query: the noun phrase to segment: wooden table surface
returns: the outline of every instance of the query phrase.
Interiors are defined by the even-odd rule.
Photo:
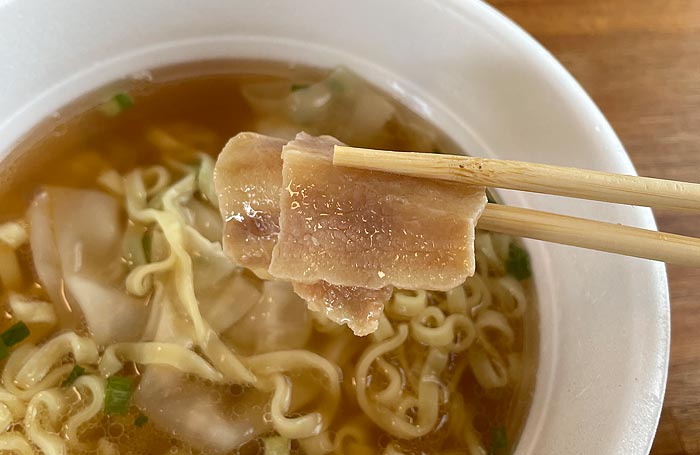
[[[585,88],[610,122],[625,146],[640,175],[700,182],[700,0],[490,0],[491,4],[515,21],[552,52]],[[652,453],[656,455],[700,454],[700,269],[668,266],[672,313],[672,336],[670,365],[665,402]],[[700,237],[700,215],[655,211],[660,230]]]

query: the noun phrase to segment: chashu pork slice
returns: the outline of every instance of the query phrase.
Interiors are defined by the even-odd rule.
[[[393,291],[393,287],[387,286],[376,290],[352,286],[343,286],[333,285],[322,280],[311,284],[294,283],[293,288],[296,294],[306,301],[310,310],[324,313],[327,318],[338,324],[345,324],[358,336],[366,336],[376,331],[385,305],[391,298]]]
[[[272,279],[268,271],[273,250],[279,232],[280,192],[282,181],[282,147],[286,144],[284,140],[249,132],[237,134],[228,142],[218,157],[214,173],[214,182],[224,226],[222,243],[225,255],[237,265],[248,268],[264,279]],[[392,288],[370,289],[336,286],[320,281],[308,284],[294,283],[294,291],[306,301],[311,310],[323,312],[329,319],[340,324],[346,324],[358,335],[363,336],[375,331],[384,305],[391,298]]]
[[[262,279],[271,279],[268,269],[279,231],[279,207],[281,183],[282,161],[280,155],[285,140],[249,132],[243,132],[233,137],[224,147],[217,160],[214,171],[214,183],[224,224],[222,244],[225,255],[235,264],[250,269]]]
[[[448,290],[460,284],[475,271],[474,243],[474,229],[487,201],[484,188],[378,172],[339,167],[332,164],[333,146],[341,143],[330,136],[315,137],[300,132],[296,138],[283,147],[283,176],[279,224],[280,230],[269,270],[274,277],[299,283],[310,284],[324,281],[333,285],[374,289],[392,286],[407,289]]]

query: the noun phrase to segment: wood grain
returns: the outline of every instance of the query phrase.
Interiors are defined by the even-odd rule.
[[[552,52],[585,88],[604,113],[622,140],[640,175],[695,182],[700,182],[700,0],[491,0],[491,4],[518,23]],[[669,375],[665,402],[659,427],[651,454],[659,455],[700,454],[700,269],[668,266],[672,311],[672,339]],[[660,230],[700,237],[700,215],[655,210]]]

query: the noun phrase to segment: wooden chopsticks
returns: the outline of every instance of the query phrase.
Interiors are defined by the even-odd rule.
[[[439,179],[489,187],[518,190],[632,205],[688,210],[700,210],[700,184],[626,175],[524,162],[459,156],[409,152],[399,152],[336,146],[333,163],[337,165],[389,172],[419,177]]]
[[[452,181],[474,185],[518,190],[618,203],[685,210],[700,210],[700,184],[624,175],[524,162],[410,152],[397,152],[336,146],[333,162],[337,165]],[[700,266],[700,239],[695,238],[539,211],[495,204],[488,204],[478,223],[478,228],[529,238],[689,266]]]
[[[503,205],[488,203],[478,223],[478,228],[486,230],[562,244],[632,256],[688,266],[700,266],[700,239],[610,223]]]

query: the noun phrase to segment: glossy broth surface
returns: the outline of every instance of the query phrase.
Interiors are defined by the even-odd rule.
[[[20,221],[31,232],[25,213],[36,195],[47,186],[108,191],[101,178],[107,173],[123,176],[136,169],[155,165],[167,167],[174,175],[179,175],[172,162],[190,163],[192,149],[215,158],[228,139],[240,131],[258,131],[273,135],[306,128],[312,134],[324,133],[312,122],[305,124],[274,113],[274,103],[260,107],[257,93],[267,86],[280,97],[306,90],[328,76],[329,71],[274,63],[243,61],[212,61],[165,68],[116,82],[76,101],[40,124],[7,158],[0,172],[0,222]],[[466,283],[456,298],[454,293],[397,291],[404,297],[395,297],[396,306],[404,298],[423,298],[426,305],[449,309],[455,299],[466,299],[470,309],[465,315],[478,323],[480,312],[492,309],[509,330],[506,335],[486,325],[471,349],[446,354],[446,365],[438,379],[441,390],[438,403],[439,423],[426,435],[416,438],[401,438],[385,430],[363,411],[356,398],[356,368],[363,354],[377,341],[369,337],[354,337],[346,327],[330,331],[311,314],[311,332],[301,349],[331,360],[342,371],[338,408],[324,433],[331,445],[289,438],[278,439],[275,430],[264,432],[229,453],[340,453],[353,454],[512,453],[528,409],[536,368],[536,309],[530,276],[518,277],[511,267],[514,251],[523,251],[518,240],[481,231],[477,241],[477,278]],[[130,403],[126,415],[101,412],[79,427],[80,445],[72,444],[61,423],[88,405],[89,395],[65,382],[65,373],[52,388],[68,406],[52,434],[66,442],[68,453],[116,453],[130,454],[205,453],[175,431],[146,416],[137,402]],[[400,150],[455,153],[461,152],[442,132],[395,101],[387,98],[392,114],[375,134],[364,134],[367,129],[350,127],[330,132],[351,145]],[[53,302],[38,277],[29,242],[15,250],[22,277],[21,289],[2,288],[2,302],[6,307],[0,333],[21,320],[8,304],[12,294],[69,307],[71,302]],[[409,337],[400,349],[387,353],[383,359],[400,372],[403,388],[417,394],[425,377],[413,370],[424,363],[432,348]],[[248,414],[240,397],[255,392],[248,386],[228,383],[218,384],[190,375],[184,380],[208,392],[231,420]],[[30,336],[10,349],[12,354],[23,345],[33,343],[39,346],[67,330],[61,325],[28,322]],[[321,392],[327,387],[312,371],[291,372],[288,379],[302,390]],[[481,361],[491,374],[507,377],[505,385],[486,388],[471,366]],[[367,372],[368,389],[372,394],[386,387],[389,380],[375,363]],[[127,361],[118,374],[131,379],[138,388],[144,366]],[[84,319],[77,310],[73,329],[80,337],[92,337]],[[231,350],[242,355],[251,355],[236,337],[221,337]],[[412,323],[405,314],[387,309],[394,328]],[[13,418],[7,427],[8,434],[28,432],[23,418]],[[128,96],[128,102],[114,113],[109,105],[117,94]],[[315,395],[293,415],[312,410],[324,397]],[[521,315],[512,310],[521,291],[527,306]],[[258,291],[265,284],[245,271],[240,272]],[[77,363],[69,353],[51,368]],[[50,428],[48,411],[40,409],[42,424]],[[253,332],[243,337],[266,337],[270,334]],[[122,258],[125,269],[132,269],[128,255]],[[28,436],[33,452],[40,453],[33,438]],[[74,223],[95,223],[90,219],[79,219]],[[2,381],[14,381],[10,375],[4,375]],[[22,397],[24,407],[32,397]],[[3,360],[0,369],[5,369],[9,360]],[[87,370],[98,376],[96,366]],[[426,321],[429,328],[440,324]],[[99,344],[100,354],[107,347]]]

